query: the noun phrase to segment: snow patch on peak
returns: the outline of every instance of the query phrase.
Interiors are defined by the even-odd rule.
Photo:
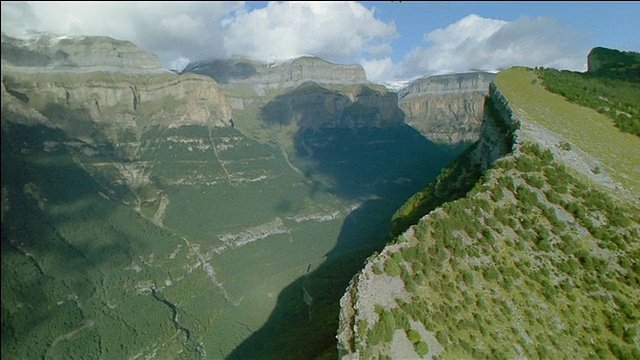
[[[393,92],[397,92],[406,87],[411,81],[409,80],[397,80],[395,81],[385,81],[380,83],[380,84],[385,86],[388,90]]]

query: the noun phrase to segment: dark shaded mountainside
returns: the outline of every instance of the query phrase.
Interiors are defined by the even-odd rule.
[[[396,94],[367,81],[361,66],[334,65],[317,58],[302,58],[274,65],[250,61],[210,62],[201,62],[182,75],[164,70],[156,57],[127,42],[104,37],[61,37],[43,34],[29,39],[16,39],[2,34],[2,358],[107,358],[308,358],[337,356],[335,333],[338,326],[338,303],[348,282],[369,255],[389,242],[390,216],[409,197],[436,176],[440,169],[460,152],[461,146],[436,145],[406,124]],[[218,69],[211,74],[195,74],[202,69]]]
[[[370,257],[363,270],[354,278],[341,301],[339,341],[341,359],[397,358],[409,359],[514,358],[604,358],[637,359],[640,355],[640,148],[637,136],[619,123],[619,112],[628,109],[624,119],[632,119],[640,96],[636,74],[638,54],[598,48],[589,53],[590,71],[584,74],[545,69],[514,68],[499,72],[490,88],[480,139],[424,189],[417,193],[394,214],[392,231],[398,236],[378,254]],[[607,110],[596,105],[602,97],[607,99]],[[573,96],[561,89],[572,89]]]

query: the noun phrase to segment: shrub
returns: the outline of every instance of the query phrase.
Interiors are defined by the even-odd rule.
[[[420,333],[412,329],[407,331],[407,337],[409,340],[410,341],[415,344],[420,342],[421,340],[421,338]]]
[[[379,275],[381,275],[383,272],[379,265],[377,264],[373,266],[373,270],[374,274]]]
[[[387,275],[392,276],[399,276],[401,272],[400,268],[397,262],[392,258],[388,258],[386,262],[385,263],[385,271]]]
[[[554,204],[561,204],[559,203],[563,200],[561,198],[556,191],[552,190],[547,190],[545,193],[546,197],[548,201]]]
[[[512,178],[505,176],[503,176],[498,179],[498,183],[499,185],[508,189],[513,192],[514,190],[515,192],[515,186]]]
[[[484,270],[483,273],[484,276],[486,280],[490,281],[494,281],[498,279],[500,276],[499,272],[497,271],[495,267],[491,266],[490,266]]]
[[[544,180],[538,176],[536,175],[531,175],[533,176],[529,176],[525,177],[525,181],[530,185],[536,188],[542,188],[544,185]]]
[[[521,172],[532,172],[537,170],[537,166],[535,162],[532,158],[528,156],[523,155],[519,157],[518,157],[516,161],[516,169]]]
[[[424,356],[428,354],[429,352],[429,348],[427,344],[424,342],[422,341],[414,345],[416,346],[414,348],[414,349],[419,356]]]

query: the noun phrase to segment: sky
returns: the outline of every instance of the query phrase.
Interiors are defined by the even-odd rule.
[[[640,51],[640,2],[491,2],[487,1],[453,2],[445,1],[307,2],[55,2],[1,1],[1,32],[11,36],[21,36],[35,32],[48,32],[61,35],[103,35],[131,42],[159,56],[166,69],[181,70],[188,62],[212,58],[245,57],[267,61],[280,61],[306,55],[313,55],[338,64],[362,64],[370,81],[383,82],[413,79],[424,76],[480,70],[493,71],[516,66],[541,66],[578,71],[586,71],[586,57],[593,47],[599,46],[626,51]]]

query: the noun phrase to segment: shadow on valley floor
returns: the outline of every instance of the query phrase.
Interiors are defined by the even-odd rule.
[[[136,254],[149,252],[147,237],[161,238],[163,232],[142,218],[131,209],[101,197],[98,193],[103,190],[82,167],[75,163],[70,153],[63,146],[47,151],[46,142],[58,143],[69,141],[61,132],[45,127],[27,127],[11,124],[2,129],[2,317],[2,358],[32,358],[57,357],[48,353],[56,342],[63,348],[68,342],[57,341],[61,334],[71,333],[77,329],[93,328],[94,321],[102,316],[106,304],[119,302],[117,289],[132,281],[126,271],[114,271],[130,266]],[[96,337],[86,336],[74,341],[73,346],[86,357],[100,356],[104,332]],[[144,306],[143,301],[111,310],[109,316],[115,319],[132,318],[128,312],[138,311]],[[154,312],[168,319],[172,314],[162,306],[147,301]],[[129,336],[133,340],[136,334]]]
[[[349,214],[343,223],[336,245],[326,256],[326,260],[314,271],[294,281],[279,294],[276,306],[265,325],[254,333],[230,354],[226,359],[334,359],[338,357],[336,335],[338,327],[339,302],[350,280],[363,266],[365,260],[375,252],[380,251],[391,238],[390,233],[391,217],[400,205],[414,193],[427,185],[449,161],[453,159],[464,149],[465,145],[453,147],[440,146],[432,143],[407,125],[383,129],[327,129],[303,132],[297,138],[298,157],[309,178],[313,180],[316,174],[328,177],[333,180],[327,190],[343,198],[363,201],[361,206]]]

